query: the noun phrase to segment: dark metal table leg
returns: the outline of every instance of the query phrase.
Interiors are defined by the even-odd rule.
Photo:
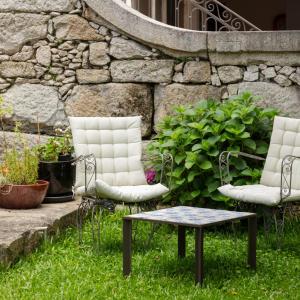
[[[195,228],[195,257],[196,263],[195,282],[197,284],[201,284],[202,286],[204,274],[203,265],[203,243],[204,233],[203,228]]]
[[[186,227],[178,225],[178,257],[183,258],[185,257],[186,253]]]
[[[124,276],[128,276],[130,274],[131,270],[131,252],[132,232],[132,221],[130,220],[123,220],[123,274]]]
[[[248,218],[248,263],[251,268],[255,269],[256,267],[256,245],[257,225],[257,218],[256,216],[252,216]]]

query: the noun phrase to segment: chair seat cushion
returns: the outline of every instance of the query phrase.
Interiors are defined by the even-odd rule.
[[[141,202],[156,198],[161,196],[169,191],[168,188],[161,184],[148,185],[126,186],[111,186],[103,181],[98,179],[96,182],[96,189],[97,193],[101,198],[105,198],[119,201],[124,202]]]
[[[280,200],[280,187],[272,187],[259,184],[254,185],[234,186],[228,184],[218,188],[220,193],[233,199],[245,202],[257,204],[261,204],[269,206],[275,206],[279,204]],[[300,200],[300,190],[291,190],[291,196],[287,197],[284,202]]]

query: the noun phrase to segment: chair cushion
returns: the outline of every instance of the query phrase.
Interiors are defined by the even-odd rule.
[[[72,133],[75,152],[76,156],[94,154],[96,158],[97,171],[97,179],[101,179],[111,186],[142,185],[147,184],[141,159],[142,150],[141,129],[141,117],[69,117]],[[85,182],[85,176],[84,163],[76,165],[76,181],[75,188],[84,186]]]
[[[272,187],[259,184],[254,185],[234,186],[228,184],[218,188],[219,192],[226,196],[239,201],[257,204],[261,204],[269,206],[275,206],[279,204],[280,200],[280,187]],[[291,196],[285,199],[284,202],[300,200],[300,190],[291,190]]]
[[[260,184],[267,186],[276,187],[280,187],[281,177],[281,167],[282,159],[287,155],[300,156],[300,119],[296,119],[276,116],[274,122],[273,129],[268,152],[264,168],[261,179]],[[293,170],[292,183],[291,187],[296,190],[300,190],[300,160],[296,160],[293,165]]]
[[[161,196],[169,191],[168,188],[161,184],[148,185],[126,186],[111,186],[101,180],[96,180],[96,192],[99,197],[104,198],[125,202],[140,202],[156,198]]]

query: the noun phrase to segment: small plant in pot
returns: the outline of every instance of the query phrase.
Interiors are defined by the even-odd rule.
[[[20,130],[20,123],[16,122],[15,129],[15,139],[8,144],[6,134],[4,130],[4,119],[6,115],[11,113],[11,108],[4,107],[4,101],[2,97],[0,97],[0,119],[3,141],[3,154],[0,163],[0,207],[10,209],[28,209],[38,207],[42,202],[46,194],[49,183],[43,180],[38,180],[38,155],[35,149],[29,147],[27,140],[24,137]]]
[[[39,178],[49,181],[49,188],[44,202],[63,202],[73,200],[73,193],[72,191],[75,179],[75,168],[73,154],[72,138],[70,129],[68,128],[64,130],[59,128],[56,131],[56,136],[48,139],[47,143],[38,145],[37,149],[40,161],[39,164]]]

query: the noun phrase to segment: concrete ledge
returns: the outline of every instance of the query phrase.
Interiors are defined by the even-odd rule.
[[[208,52],[212,65],[246,65],[263,63],[269,65],[289,65],[300,66],[300,31],[277,31],[272,32],[208,32]]]
[[[46,234],[53,234],[65,228],[76,224],[76,213],[80,200],[70,202],[53,204],[42,204],[40,208],[27,210],[14,210],[0,209],[0,265],[7,267],[11,265],[20,255],[25,255],[33,251],[39,244]]]
[[[112,25],[120,31],[134,39],[157,48],[170,55],[177,57],[189,55],[190,56],[199,56],[205,58],[207,57],[207,45],[206,41],[207,37],[207,32],[202,32],[189,30],[173,27],[157,21],[150,18],[129,7],[123,2],[120,0],[85,0],[86,4],[108,23]]]

